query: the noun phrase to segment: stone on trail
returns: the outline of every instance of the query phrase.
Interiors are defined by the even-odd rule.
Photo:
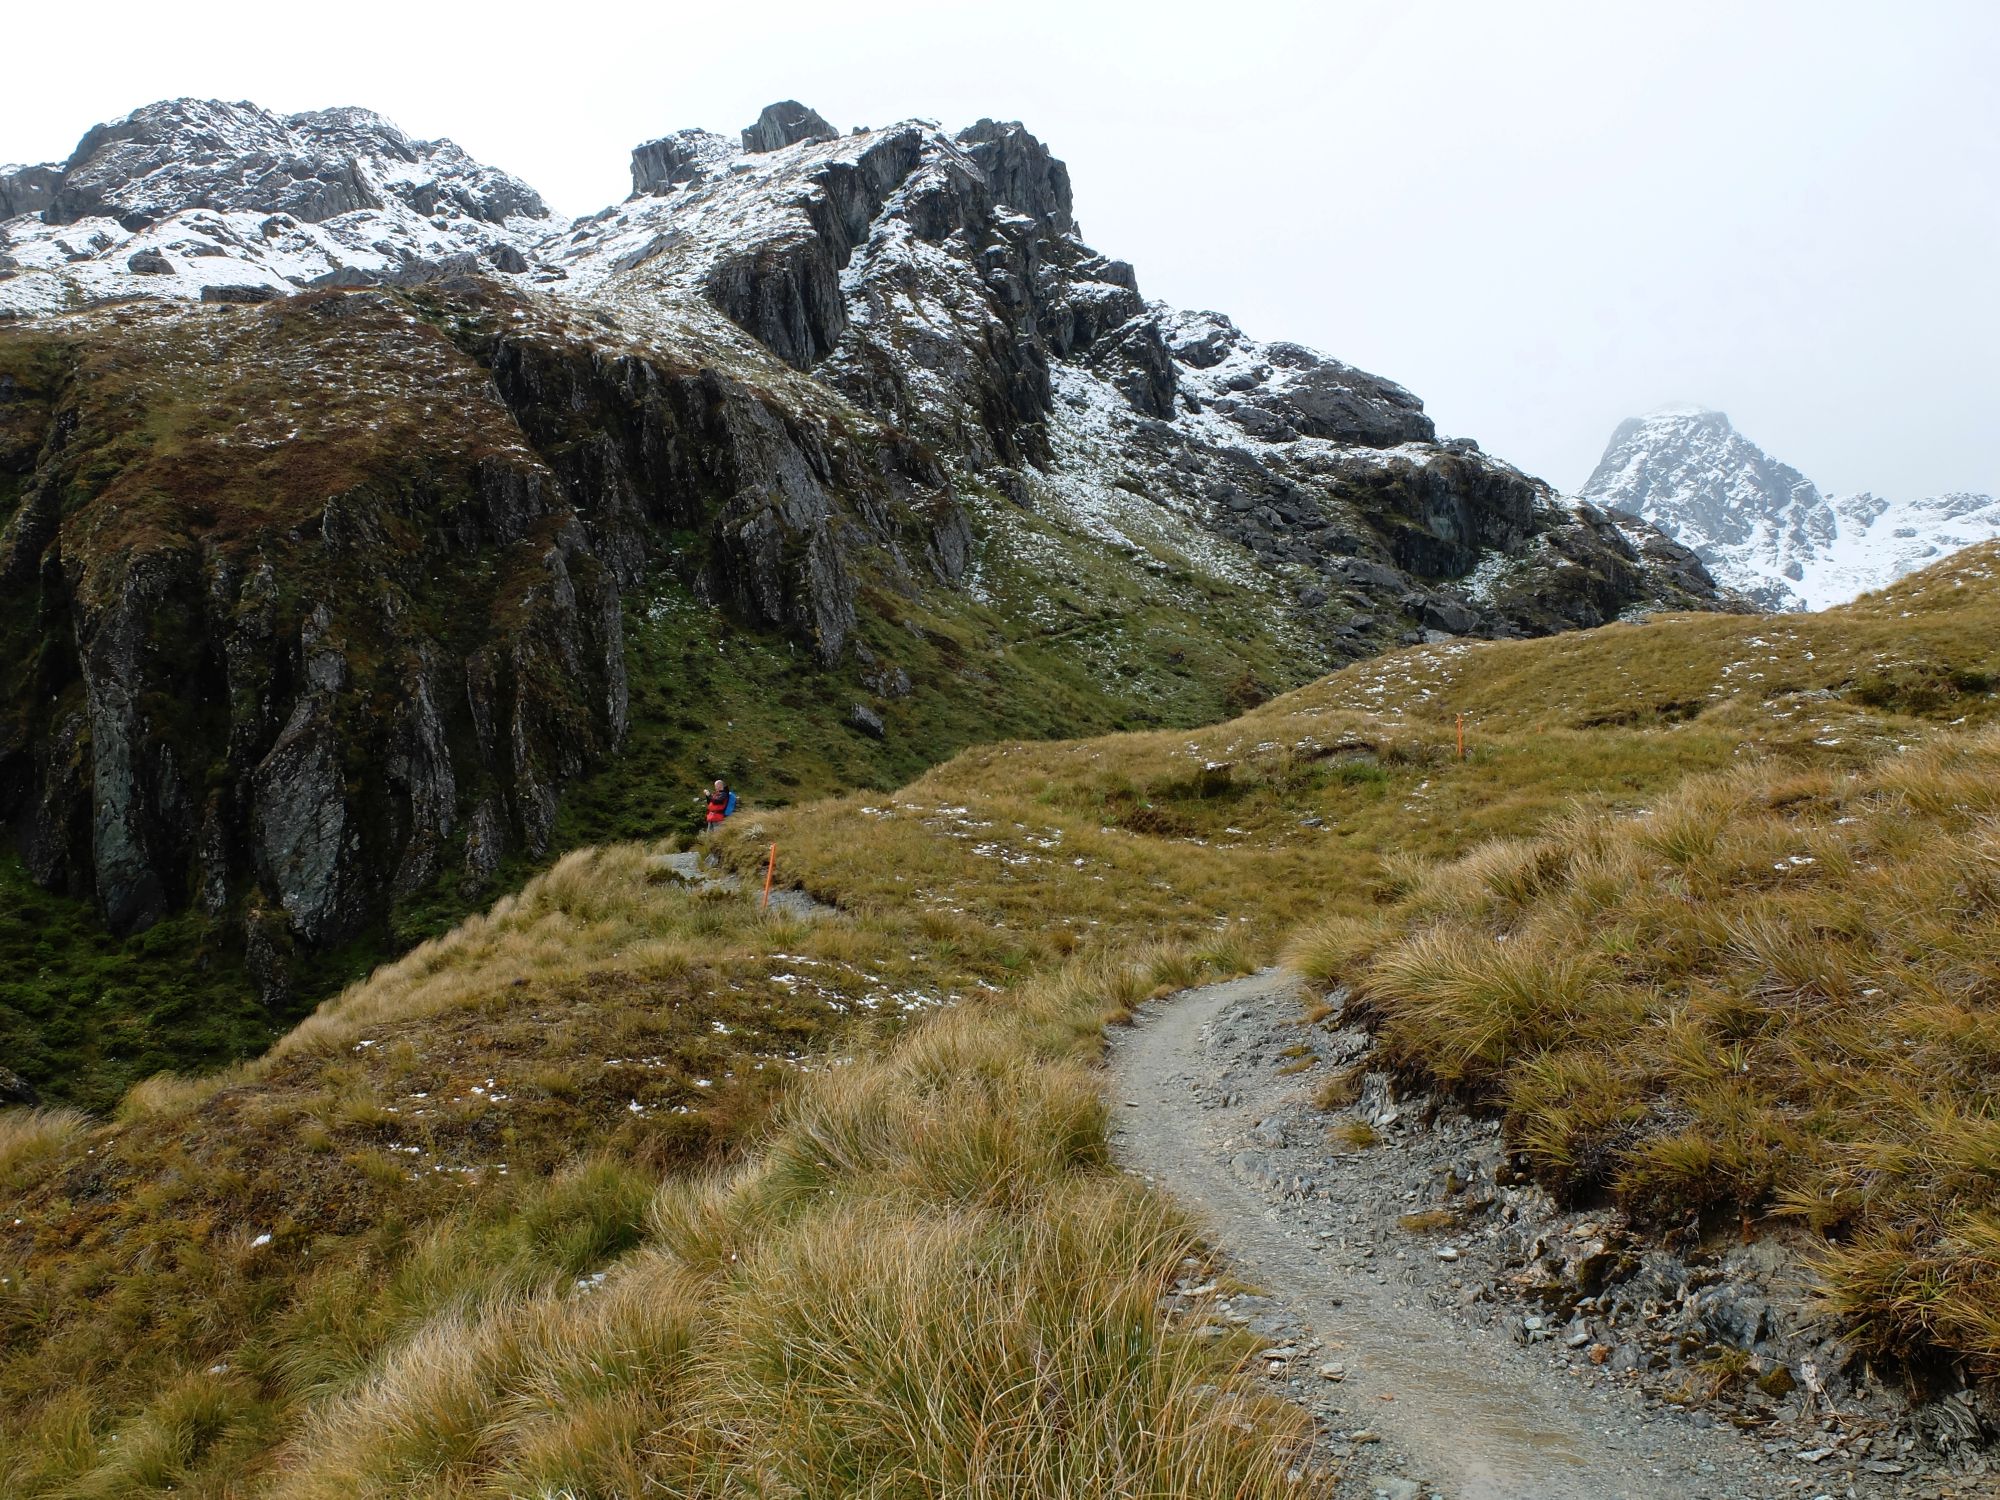
[[[1425,1489],[1415,1481],[1395,1476],[1373,1475],[1368,1482],[1374,1496],[1381,1500],[1423,1500]]]

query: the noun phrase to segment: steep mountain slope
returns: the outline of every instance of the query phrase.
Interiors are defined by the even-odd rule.
[[[1735,430],[1725,414],[1697,407],[1672,407],[1620,423],[1581,494],[1602,505],[1636,513],[1697,552],[1719,581],[1772,609],[1823,608],[1880,588],[1963,546],[2000,536],[2000,503],[1987,496],[1956,493],[1909,502],[1885,502],[1867,493],[1829,499],[1798,471],[1774,460]]]
[[[1506,1109],[1511,1160],[1554,1188],[1634,1184],[1635,1234],[1667,1230],[1691,1266],[1735,1243],[1774,1193],[1853,1253],[1846,1323],[1869,1351],[1992,1357],[1991,1174],[1980,1171],[1994,1048],[1991,844],[1999,555],[1985,547],[1850,608],[1777,620],[1686,614],[1528,642],[1435,641],[1368,661],[1211,728],[973,749],[904,788],[747,816],[716,843],[731,867],[755,872],[775,839],[787,878],[838,909],[820,921],[760,916],[753,892],[687,888],[648,846],[573,853],[522,892],[333,1000],[260,1061],[215,1077],[142,1086],[112,1124],[16,1115],[0,1139],[0,1481],[24,1496],[153,1487],[246,1495],[729,1492],[732,1480],[834,1493],[893,1467],[941,1491],[1058,1493],[1059,1441],[1097,1489],[1207,1496],[1298,1494],[1296,1432],[1225,1373],[1269,1345],[1226,1336],[1182,1259],[1193,1251],[1158,1197],[1106,1171],[1107,1111],[1086,1071],[1104,1024],[1153,991],[1255,966],[1304,923],[1312,963],[1360,966],[1446,924],[1480,962],[1506,963],[1511,929],[1532,935],[1531,974],[1420,988],[1414,964],[1365,970],[1399,1049],[1426,1022],[1459,1041],[1409,1062]],[[1763,1356],[1689,1335],[1659,1378],[1697,1380]],[[1840,966],[1799,959],[1790,938],[1834,920]],[[1861,1362],[1810,1373],[1843,1412]],[[1826,1409],[1801,1386],[1788,1419],[1815,1433]],[[1520,1248],[1524,1279],[1561,1246]],[[1302,1020],[1303,1052],[1335,1040]]]
[[[1712,607],[1713,586],[1692,555],[1633,519],[1570,503],[1464,440],[1441,441],[1408,391],[1294,345],[1250,341],[1224,319],[1145,302],[1132,271],[1079,239],[1064,166],[1020,126],[983,121],[953,135],[921,122],[839,136],[802,105],[775,106],[737,141],[686,131],[635,150],[630,201],[562,226],[521,183],[355,109],[291,116],[183,99],[92,132],[63,167],[9,177],[13,269],[1,280],[0,485],[0,805],[29,874],[132,934],[192,910],[202,961],[224,974],[241,954],[268,1004],[296,1003],[313,957],[355,942],[375,953],[475,894],[507,858],[536,860],[570,840],[659,830],[696,777],[721,769],[760,797],[894,780],[974,739],[1208,719],[1339,662],[1428,634],[1536,635],[1659,607]],[[13,1030],[37,1047],[61,1008],[24,960]],[[35,1064],[45,1081],[82,1056],[134,1050],[85,1041]]]

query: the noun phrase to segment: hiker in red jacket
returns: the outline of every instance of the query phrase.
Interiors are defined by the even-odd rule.
[[[705,822],[708,829],[713,830],[735,811],[737,800],[734,792],[727,788],[725,781],[717,779],[706,796]]]

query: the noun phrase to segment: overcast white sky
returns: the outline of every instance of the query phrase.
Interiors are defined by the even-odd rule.
[[[531,182],[562,212],[588,212],[625,194],[630,146],[683,124],[735,131],[770,100],[797,96],[843,126],[922,116],[957,125],[983,115],[1022,119],[1070,163],[1082,226],[1095,247],[1133,261],[1147,294],[1229,313],[1251,334],[1308,343],[1409,385],[1441,424],[1571,490],[1584,480],[1618,419],[1670,401],[1703,401],[1831,491],[2000,490],[1994,435],[2000,382],[2000,0],[1675,0],[1402,0],[907,3],[903,0],[763,0],[747,5],[538,0],[531,5],[145,3],[17,8],[1,23],[0,160],[61,159],[89,125],[172,94],[250,99],[283,112],[345,102],[378,108],[416,136],[444,135]]]

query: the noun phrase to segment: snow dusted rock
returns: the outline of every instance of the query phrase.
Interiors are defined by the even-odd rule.
[[[1773,459],[1735,430],[1725,414],[1697,407],[1671,407],[1621,423],[1582,493],[1589,500],[1638,515],[1693,549],[1723,584],[1770,608],[1822,609],[1884,586],[1964,546],[2000,536],[2000,503],[1985,495],[1956,493],[1908,502],[1888,502],[1866,493],[1830,500],[1800,472]]]
[[[1798,471],[1774,460],[1735,431],[1724,413],[1697,407],[1671,407],[1619,424],[1600,463],[1580,492],[1587,499],[1643,517],[1698,552],[1724,582],[1769,607],[1800,607],[1794,584],[1803,577],[1805,563],[1833,539],[1837,526],[1833,512],[1816,487]]]
[[[531,187],[474,160],[449,140],[416,142],[371,110],[340,108],[281,117],[250,104],[182,99],[157,103],[87,132],[65,164],[0,171],[0,234],[14,274],[0,282],[0,314],[50,311],[132,294],[131,271],[153,277],[149,293],[198,300],[208,286],[260,284],[287,291],[309,284],[352,285],[407,280],[414,273],[476,262],[527,271],[531,254],[552,226],[547,208]]]
[[[703,176],[719,165],[724,165],[738,154],[736,147],[719,134],[699,129],[689,129],[639,145],[632,153],[631,169],[634,195],[658,194]]]
[[[545,253],[565,274],[563,293],[613,308],[637,326],[717,312],[785,360],[1023,506],[1129,553],[1162,542],[1222,577],[1272,577],[1305,614],[1304,627],[1339,654],[1356,654],[1413,627],[1454,633],[1519,634],[1602,622],[1632,608],[1709,602],[1714,588],[1693,556],[1639,523],[1568,505],[1539,483],[1459,440],[1441,442],[1419,399],[1399,386],[1294,344],[1253,341],[1218,313],[1185,313],[1145,299],[1131,265],[1096,252],[1079,237],[1066,166],[1020,124],[985,120],[952,134],[924,121],[740,152],[709,132],[681,131],[635,150],[631,200],[579,222]]]
[[[61,181],[61,167],[55,163],[25,166],[0,166],[0,220],[43,211],[52,203]]]
[[[1060,234],[1078,233],[1072,213],[1071,187],[1066,165],[1055,157],[1018,122],[998,122],[985,118],[957,133],[955,139],[981,171],[992,199],[1048,224]]]
[[[1182,381],[1192,395],[1254,437],[1282,441],[1302,436],[1368,447],[1393,447],[1404,442],[1431,443],[1437,434],[1418,399],[1402,387],[1291,343],[1260,344],[1243,336],[1227,318],[1213,312],[1169,313],[1162,319],[1165,341],[1177,360],[1192,368]]]
[[[60,171],[61,181],[46,212],[48,223],[62,225],[93,217],[155,221],[190,208],[287,214],[310,224],[398,200],[422,215],[436,212],[442,203],[486,223],[501,224],[514,217],[546,219],[548,211],[537,194],[517,180],[477,163],[450,141],[413,142],[382,116],[364,109],[337,108],[280,117],[250,104],[180,99],[156,103],[87,133]]]
[[[1824,605],[1886,586],[1962,548],[2000,536],[2000,499],[1980,493],[1954,492],[1907,501],[1889,501],[1863,492],[1833,499],[1831,503],[1838,520],[1838,534],[1817,569],[1809,569],[1802,588]]]
[[[329,149],[354,162],[369,185],[386,198],[399,200],[422,215],[462,215],[486,224],[503,226],[514,220],[549,220],[549,208],[532,188],[512,176],[477,162],[450,140],[412,141],[387,119],[370,110],[348,107],[291,115],[286,122],[292,131],[318,148]]]
[[[839,131],[815,111],[794,100],[786,100],[765,107],[756,122],[741,131],[742,148],[748,152],[771,152],[805,141],[822,141],[838,138]]]

